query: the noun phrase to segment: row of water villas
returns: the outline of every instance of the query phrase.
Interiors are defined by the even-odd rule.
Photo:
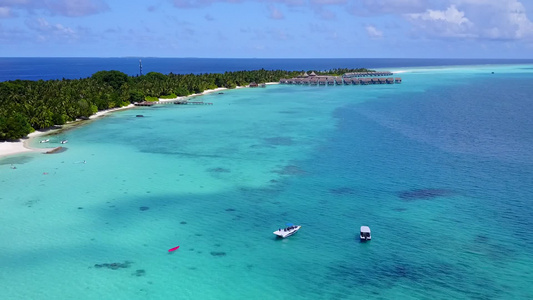
[[[358,85],[381,84],[388,84],[401,83],[401,78],[397,77],[396,78],[390,77],[382,78],[385,76],[390,76],[394,74],[387,71],[385,72],[365,72],[347,73],[342,76],[317,76],[313,71],[309,76],[306,72],[305,74],[291,79],[281,79],[279,83],[284,84],[309,85],[322,85],[326,86],[339,85]]]

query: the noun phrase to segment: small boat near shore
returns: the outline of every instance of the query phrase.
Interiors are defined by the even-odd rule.
[[[63,140],[59,143],[64,144],[68,143],[68,140]]]
[[[367,226],[361,226],[360,229],[360,240],[363,241],[371,240],[371,232],[369,227]]]
[[[44,139],[46,140],[41,140],[40,143],[48,143],[49,141],[49,139]]]
[[[300,225],[291,225],[287,227],[282,229],[281,228],[276,231],[272,232],[279,237],[284,238],[288,237],[296,233],[301,227]]]

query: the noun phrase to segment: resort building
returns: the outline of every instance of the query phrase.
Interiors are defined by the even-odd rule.
[[[280,84],[309,85],[325,86],[358,85],[381,84],[388,84],[401,83],[402,81],[400,77],[392,78],[394,77],[381,78],[387,76],[392,76],[394,73],[387,71],[382,71],[378,72],[360,72],[346,73],[341,76],[334,76],[316,75],[315,71],[308,74],[305,72],[300,76],[290,79],[280,79]]]

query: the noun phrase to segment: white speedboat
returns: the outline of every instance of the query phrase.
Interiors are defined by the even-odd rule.
[[[360,240],[363,241],[371,240],[371,231],[369,227],[367,226],[361,226],[360,231]]]
[[[41,140],[40,143],[48,143],[49,141],[49,139],[44,139],[46,140]]]
[[[282,229],[281,228],[276,231],[272,232],[279,237],[284,238],[285,238],[292,235],[298,231],[301,227],[300,225],[292,225]]]
[[[59,143],[64,144],[68,143],[68,140],[63,140]]]

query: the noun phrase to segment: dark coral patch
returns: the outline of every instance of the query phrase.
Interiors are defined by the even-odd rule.
[[[226,210],[226,211],[231,212],[233,212],[237,210],[233,208],[229,208],[227,209]]]
[[[138,269],[140,270],[137,270],[133,273],[131,274],[138,277],[144,276],[146,275],[146,271],[142,269]]]
[[[399,212],[403,212],[407,210],[408,209],[404,208],[399,207],[397,208],[393,208],[393,211]]]
[[[283,175],[301,175],[307,173],[299,167],[294,165],[288,165],[283,168],[283,169],[275,171],[272,172],[277,173]]]
[[[264,139],[268,144],[273,145],[288,146],[293,144],[294,143],[291,137],[272,137],[272,138],[268,138]]]
[[[24,164],[29,162],[34,158],[30,156],[16,156],[14,157],[10,157],[0,160],[0,165],[5,165],[20,164]]]
[[[217,256],[219,257],[226,256],[226,252],[211,251],[210,254],[213,256]]]
[[[295,114],[298,112],[294,111],[279,111],[279,113],[284,114]]]
[[[337,188],[329,189],[329,192],[333,194],[340,195],[352,195],[356,193],[356,190],[352,188],[348,187],[339,187],[341,188]]]
[[[149,207],[145,206],[141,206],[139,209],[142,211],[150,210],[149,209]]]
[[[452,194],[453,193],[449,190],[443,189],[435,189],[429,188],[431,189],[416,189],[405,191],[399,192],[398,195],[401,199],[408,201],[422,199],[431,199],[439,197],[448,196]]]
[[[226,168],[218,167],[217,168],[213,168],[207,170],[210,172],[215,173],[229,173],[232,171]]]
[[[94,267],[97,268],[107,268],[113,270],[115,270],[123,268],[129,268],[132,262],[126,261],[123,263],[111,263],[95,264]]]
[[[183,224],[181,225],[186,224],[188,223],[184,221],[181,221],[180,224]]]

